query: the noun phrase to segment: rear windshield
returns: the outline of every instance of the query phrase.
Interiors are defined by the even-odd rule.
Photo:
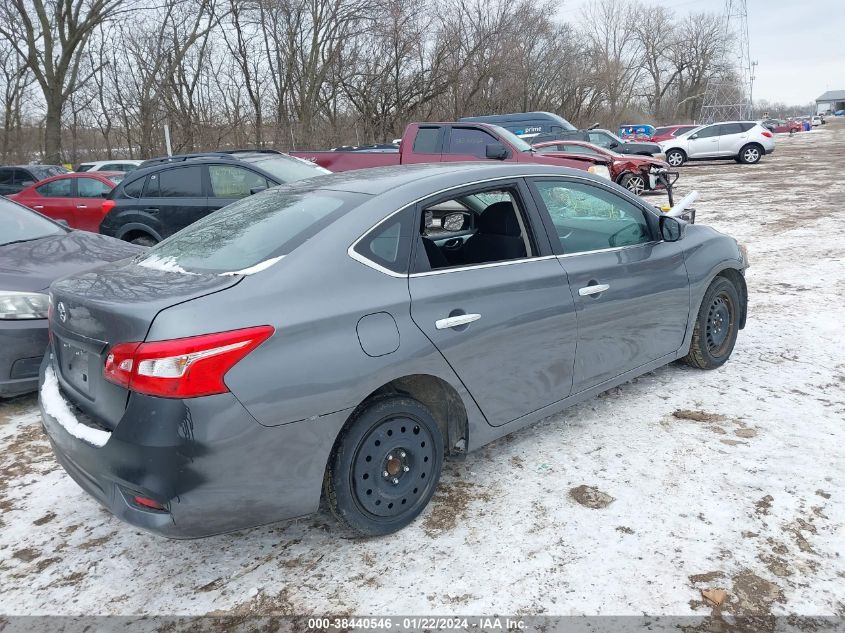
[[[292,191],[274,189],[242,199],[194,223],[149,250],[138,263],[155,268],[163,264],[172,270],[217,274],[244,271],[288,254],[343,215],[369,198],[367,194],[322,190]]]
[[[268,172],[282,183],[288,183],[320,175],[331,173],[327,170],[311,162],[293,157],[285,156],[274,156],[270,158],[246,158],[244,161],[252,163]]]

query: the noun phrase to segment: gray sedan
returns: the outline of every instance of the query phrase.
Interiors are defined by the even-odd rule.
[[[53,346],[41,369],[40,401],[44,423],[57,457],[70,475],[114,514],[136,526],[172,537],[202,536],[312,513],[323,496],[339,520],[361,535],[395,532],[416,518],[432,497],[445,456],[477,449],[502,436],[676,359],[707,370],[727,361],[746,318],[745,255],[736,241],[709,228],[664,215],[618,186],[581,172],[546,166],[463,163],[377,169],[318,177],[251,196],[195,223],[138,257],[59,281],[51,286]]]
[[[37,390],[38,384],[38,370],[48,343],[47,315],[48,307],[47,287],[59,277],[137,254],[142,249],[113,238],[83,231],[73,231],[23,206],[0,197],[0,398],[10,397]]]

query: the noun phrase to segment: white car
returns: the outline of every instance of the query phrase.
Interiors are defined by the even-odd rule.
[[[93,171],[113,171],[128,172],[133,170],[144,161],[138,160],[120,159],[122,160],[113,160],[84,162],[79,164],[75,170],[76,172]]]
[[[816,115],[818,116],[813,116],[811,120],[811,125],[814,127],[822,125],[823,122],[821,116]]]
[[[775,146],[773,134],[758,122],[750,121],[732,121],[715,123],[697,128],[675,138],[659,143],[666,156],[666,162],[673,167],[678,167],[691,160],[708,160],[734,158],[738,163],[753,164],[759,162],[763,155],[773,153]]]

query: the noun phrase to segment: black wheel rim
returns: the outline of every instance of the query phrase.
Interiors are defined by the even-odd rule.
[[[436,464],[435,444],[430,433],[423,424],[409,416],[394,416],[381,421],[363,438],[356,451],[353,461],[352,475],[354,495],[359,505],[372,515],[386,519],[392,519],[413,511],[426,496],[435,472]]]
[[[714,357],[719,357],[725,354],[731,341],[731,334],[734,328],[735,320],[734,316],[735,312],[733,302],[729,294],[723,292],[716,295],[712,301],[708,310],[706,326],[706,341],[708,349]]]

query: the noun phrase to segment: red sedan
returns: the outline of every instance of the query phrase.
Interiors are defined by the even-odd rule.
[[[649,140],[652,142],[658,142],[667,140],[671,140],[683,134],[701,126],[698,125],[684,124],[682,125],[674,125],[661,127],[657,128],[652,136]]]
[[[87,172],[85,173],[68,173],[48,178],[28,187],[17,193],[6,197],[35,210],[55,220],[65,221],[69,227],[99,233],[100,222],[105,214],[102,207],[106,197],[126,174],[122,172]]]
[[[532,146],[540,153],[552,155],[568,155],[577,154],[602,157],[610,161],[611,179],[635,194],[639,195],[648,190],[653,190],[664,188],[667,181],[672,185],[677,178],[677,172],[669,172],[669,166],[665,161],[648,156],[622,154],[582,141],[548,141]],[[666,181],[660,177],[665,175]]]

